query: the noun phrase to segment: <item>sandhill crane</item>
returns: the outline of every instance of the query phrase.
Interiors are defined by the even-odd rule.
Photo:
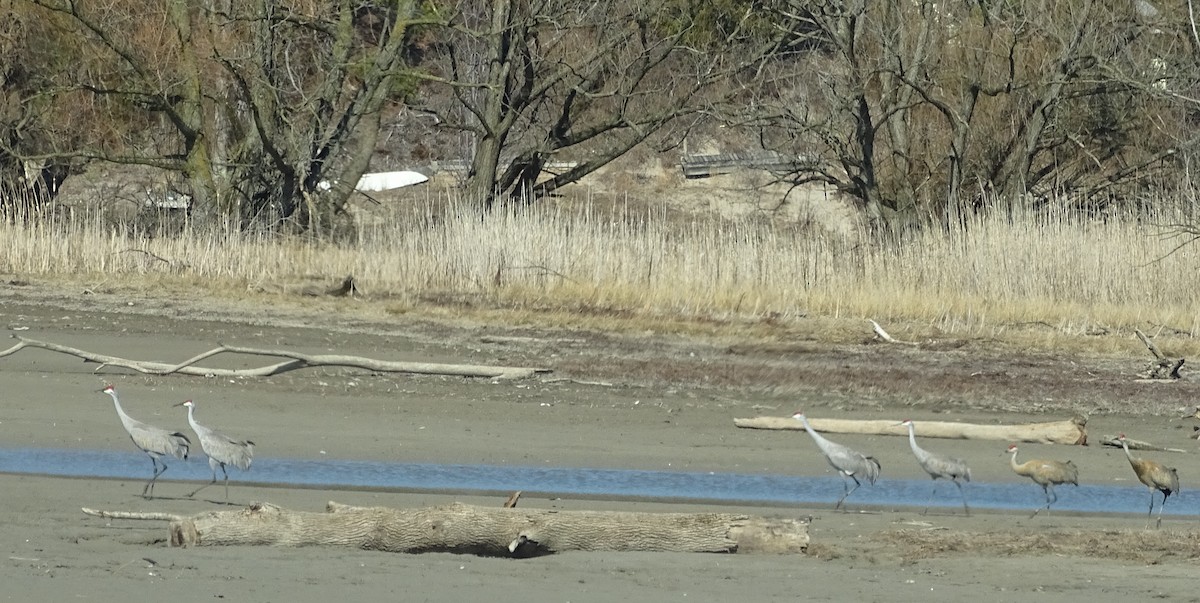
[[[1129,450],[1125,434],[1121,433],[1118,438],[1129,461],[1139,480],[1150,489],[1150,503],[1148,513],[1148,518],[1153,511],[1155,490],[1163,493],[1163,500],[1160,505],[1156,528],[1160,527],[1163,507],[1168,497],[1172,494],[1180,492],[1180,486],[1176,468],[1166,466],[1158,462],[1134,457]]]
[[[118,415],[124,427],[134,444],[151,458],[154,470],[152,477],[143,488],[142,496],[148,499],[152,498],[154,485],[158,477],[167,470],[167,464],[160,459],[165,456],[170,456],[184,460],[188,457],[191,441],[181,432],[172,432],[135,420],[124,412],[115,389],[112,385],[108,385],[97,392],[108,394],[112,399]]]
[[[1010,464],[1015,473],[1031,478],[1035,483],[1042,486],[1046,495],[1047,503],[1045,507],[1048,513],[1051,505],[1058,500],[1054,489],[1055,485],[1066,483],[1078,486],[1078,469],[1071,461],[1041,460],[1031,460],[1020,464],[1015,460],[1019,448],[1015,443],[1007,448],[1007,453],[1011,454]],[[1039,507],[1030,517],[1034,517],[1043,508]]]
[[[189,424],[198,437],[202,449],[208,457],[210,467],[213,473],[211,481],[186,496],[191,497],[206,487],[215,484],[217,480],[216,471],[219,466],[224,477],[226,499],[228,503],[228,477],[226,466],[231,465],[243,470],[248,470],[252,462],[254,442],[248,440],[242,441],[236,440],[222,433],[199,424],[194,420],[194,412],[195,404],[190,399],[175,406],[187,406]]]
[[[964,510],[969,517],[969,508],[961,480],[969,482],[971,478],[971,473],[969,468],[963,460],[931,452],[919,447],[915,439],[915,428],[912,420],[907,419],[899,424],[908,427],[910,446],[920,465],[931,477],[934,481],[934,487],[930,497],[931,502],[936,491],[937,481],[941,477],[950,480],[957,486],[962,497]],[[928,511],[928,505],[923,513]]]
[[[844,494],[836,503],[835,510],[840,508],[845,499],[862,484],[858,478],[863,475],[873,486],[879,475],[882,466],[875,458],[863,454],[843,445],[830,441],[813,430],[803,412],[799,411],[793,414],[794,419],[799,420],[817,445],[831,466],[836,469],[843,478]],[[850,488],[846,480],[847,476],[854,481],[855,486]]]

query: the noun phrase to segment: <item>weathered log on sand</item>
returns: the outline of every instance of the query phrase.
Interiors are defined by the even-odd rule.
[[[917,422],[919,436],[953,439],[996,440],[1020,442],[1066,444],[1071,445],[1087,445],[1086,417],[1078,415],[1069,420],[1015,425],[983,425],[957,422],[923,421]],[[899,425],[900,420],[853,420],[809,418],[809,422],[816,431],[831,433],[907,436],[907,428]],[[735,426],[742,428],[784,430],[800,430],[804,427],[797,421],[789,417],[762,416],[753,418],[734,418]]]
[[[190,517],[172,517],[169,526],[172,546],[268,545],[273,546],[332,546],[405,553],[444,552],[523,557],[566,551],[629,551],[755,553],[805,553],[809,540],[807,522],[798,519],[757,517],[748,515],[713,513],[662,513],[571,511],[479,507],[459,503],[416,509],[357,507],[329,502],[325,513],[294,511],[266,503],[255,503],[241,510],[204,512]],[[84,510],[85,514],[136,519],[135,514]],[[162,514],[150,514],[146,519],[162,519]]]
[[[178,364],[171,364],[155,361],[140,361],[95,353],[63,345],[35,340],[13,335],[19,342],[7,350],[0,351],[0,357],[11,355],[27,347],[39,348],[75,356],[100,365],[96,370],[109,366],[126,368],[146,374],[159,375],[183,374],[197,376],[228,377],[268,377],[307,367],[348,367],[380,372],[391,372],[505,379],[524,379],[539,373],[549,373],[551,369],[539,368],[386,361],[356,356],[319,354],[311,355],[285,350],[251,348],[223,345]],[[281,357],[290,359],[279,363],[248,369],[229,369],[195,366],[197,362],[222,353]]]
[[[1156,445],[1145,441],[1126,438],[1125,443],[1128,448],[1132,450],[1139,450],[1165,452],[1183,453],[1187,454],[1187,450]],[[1100,439],[1100,445],[1121,449],[1122,445],[1117,435],[1107,434],[1103,434]]]

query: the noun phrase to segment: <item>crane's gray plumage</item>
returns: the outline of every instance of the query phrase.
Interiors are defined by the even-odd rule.
[[[969,508],[962,484],[959,480],[970,482],[971,478],[971,472],[964,460],[927,451],[918,445],[915,438],[915,427],[912,420],[906,420],[899,424],[908,427],[910,446],[920,465],[925,472],[929,474],[934,481],[934,487],[930,497],[931,502],[936,491],[936,480],[943,478],[952,481],[958,488],[962,497],[965,514],[969,515]],[[928,511],[928,504],[924,512]]]
[[[152,477],[143,488],[142,497],[152,498],[154,485],[158,477],[168,469],[162,457],[169,456],[183,460],[187,459],[191,442],[185,435],[179,432],[171,432],[139,421],[126,414],[121,405],[117,392],[111,384],[98,391],[107,394],[112,398],[117,413],[124,427],[134,444],[151,458],[154,470]]]
[[[228,477],[226,466],[231,465],[244,471],[250,468],[253,458],[254,442],[247,440],[236,440],[222,433],[199,424],[194,419],[194,404],[190,399],[176,406],[187,406],[189,424],[198,437],[202,449],[209,459],[209,464],[213,474],[211,481],[187,495],[193,496],[205,487],[215,484],[217,480],[216,473],[219,466],[224,477],[226,499],[228,503]]]
[[[792,417],[799,420],[817,445],[831,466],[843,476],[844,493],[835,506],[835,510],[840,508],[845,499],[861,485],[859,477],[865,477],[873,486],[879,475],[882,466],[875,458],[861,453],[843,445],[830,441],[813,430],[804,414],[798,411]],[[855,485],[852,489],[846,480],[847,477],[854,481]]]
[[[1121,433],[1118,438],[1129,461],[1139,480],[1150,489],[1150,499],[1148,511],[1148,518],[1153,511],[1155,491],[1161,492],[1164,496],[1159,508],[1159,512],[1155,528],[1161,527],[1162,511],[1169,496],[1180,492],[1180,484],[1177,469],[1172,467],[1168,467],[1156,461],[1134,457],[1130,451],[1125,434]]]
[[[1057,496],[1054,490],[1055,485],[1067,483],[1078,486],[1078,468],[1070,461],[1063,461],[1038,459],[1019,464],[1016,460],[1018,449],[1017,445],[1013,444],[1008,447],[1007,452],[1011,455],[1010,464],[1014,472],[1020,475],[1029,477],[1036,483],[1042,486],[1047,499],[1047,503],[1044,508],[1049,513],[1050,506],[1057,501]],[[1030,517],[1034,517],[1043,507],[1038,507]]]

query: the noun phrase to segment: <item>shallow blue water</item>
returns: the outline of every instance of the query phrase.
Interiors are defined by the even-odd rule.
[[[308,460],[258,457],[248,473],[230,469],[231,482],[242,480],[263,484],[508,493],[516,489],[531,493],[698,500],[702,501],[807,504],[834,503],[844,491],[839,477],[805,477],[774,475],[450,464],[414,464],[332,460]],[[0,450],[0,472],[82,477],[122,478],[146,481],[151,475],[151,460],[141,452],[21,448]],[[1090,485],[1057,487],[1059,498],[1052,509],[1065,511],[1146,513],[1149,496],[1147,488],[1139,486],[1100,486]],[[1042,490],[1033,483],[982,483],[978,482],[965,485],[972,508],[1032,509],[1045,503]],[[881,479],[873,486],[864,484],[848,500],[850,504],[924,507],[929,500],[933,481]],[[206,481],[212,476],[203,456],[186,461],[173,460],[162,479]],[[1186,490],[1168,501],[1166,512],[1173,515],[1200,515],[1200,495]],[[961,498],[952,483],[939,482],[932,507],[961,508]]]

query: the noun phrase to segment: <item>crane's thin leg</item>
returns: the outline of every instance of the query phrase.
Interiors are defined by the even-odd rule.
[[[1047,503],[1043,508],[1039,508],[1029,517],[1032,518],[1035,516],[1044,508],[1049,516],[1050,512],[1050,506],[1058,499],[1052,485],[1047,484],[1042,486],[1046,495]]]
[[[1168,495],[1164,493],[1163,501],[1160,503],[1159,510],[1156,523],[1156,529],[1159,529],[1161,526],[1163,508]],[[1151,495],[1153,500],[1153,490]]]
[[[229,479],[227,473],[227,471],[224,464],[222,464],[221,467],[224,478],[224,482],[226,499],[225,502],[227,503],[229,502],[228,483]]]
[[[152,456],[150,456],[152,463],[152,478],[143,486],[142,497],[148,499],[152,497],[152,486],[159,473],[157,460]]]
[[[210,482],[198,488],[192,492],[187,495],[189,498],[194,496],[201,490],[211,485],[215,484],[217,480],[216,475],[216,471],[214,467],[213,469],[212,478]]]
[[[861,485],[858,479],[853,474],[848,476],[854,481],[855,485],[853,488],[850,488],[848,483],[845,479],[846,475],[844,473],[843,475],[844,493],[835,506],[835,510],[840,509],[845,499],[857,489]]]
[[[958,488],[962,497],[964,509],[966,516],[970,516],[969,505],[968,507],[967,499],[965,495],[965,491],[963,487],[961,482],[954,480],[955,484]]]
[[[148,499],[153,499],[153,490],[156,479],[168,468],[164,461],[160,470],[159,465],[160,463],[155,456],[151,456],[154,472],[151,479],[146,483],[143,489],[142,497]]]
[[[922,513],[922,515],[926,515],[930,506],[931,506],[934,496],[936,492],[937,484],[936,478],[934,478],[933,483],[933,487],[928,501],[926,507]]]

